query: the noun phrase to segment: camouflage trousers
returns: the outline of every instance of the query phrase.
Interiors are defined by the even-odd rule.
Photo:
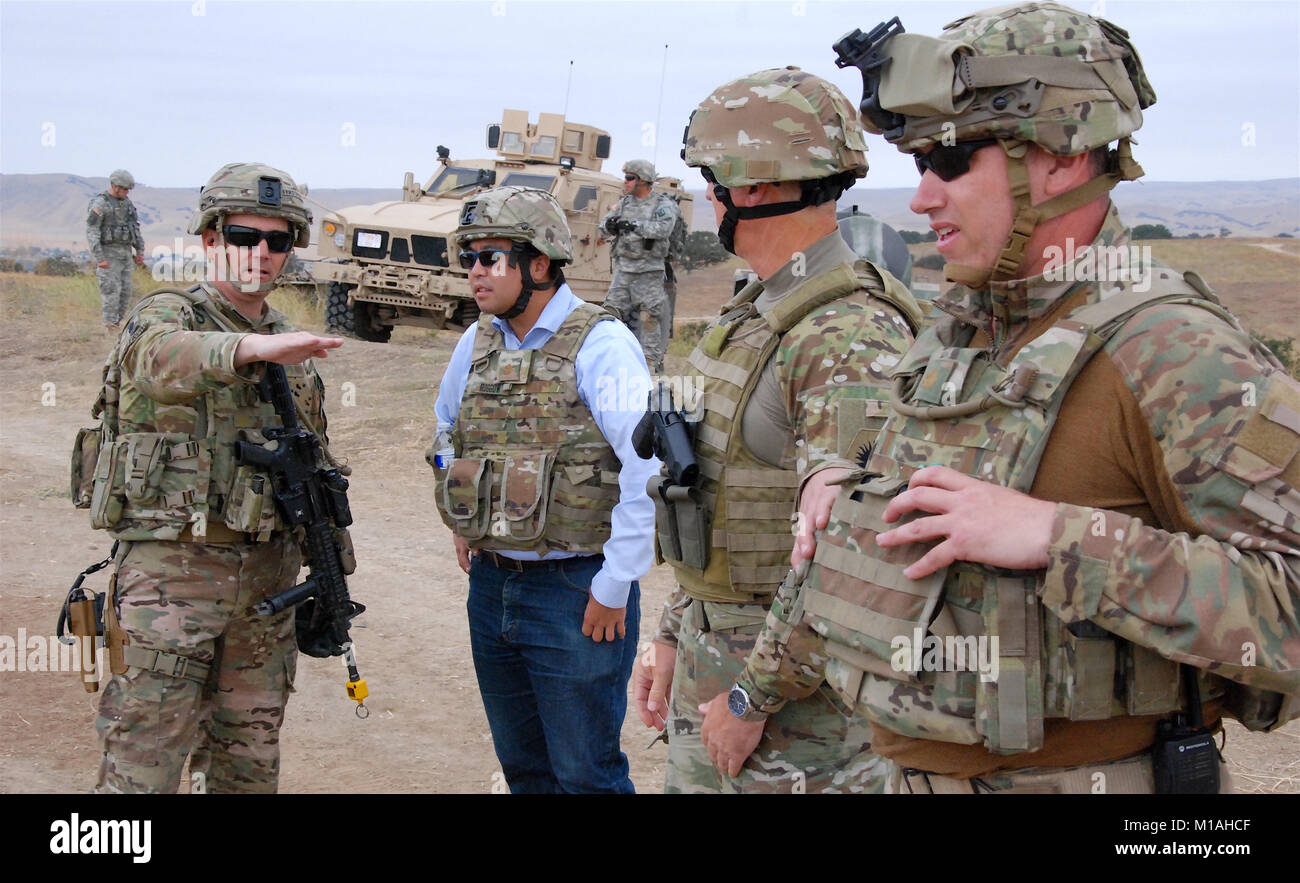
[[[703,717],[697,706],[729,690],[741,671],[766,617],[767,604],[717,604],[692,601],[682,615],[668,723],[669,745],[666,793],[884,793],[893,765],[870,752],[872,731],[862,716],[844,717],[820,694],[789,703],[767,720],[761,741],[737,777],[731,778],[714,768],[700,735]]]
[[[105,324],[119,325],[125,316],[132,296],[133,252],[130,246],[104,246],[104,258],[109,262],[108,268],[97,268],[96,272],[101,300],[102,317]]]
[[[106,686],[96,723],[103,752],[95,791],[112,793],[175,792],[188,754],[192,786],[212,792],[275,793],[279,770],[279,733],[295,673],[297,656],[293,609],[265,617],[254,612],[255,604],[295,583],[301,557],[293,541],[283,535],[267,543],[206,544],[152,541],[132,543],[118,567],[116,597],[120,625],[133,647],[179,655],[213,666],[206,685],[133,666]]]
[[[661,371],[671,318],[663,271],[631,272],[616,269],[604,305],[617,313],[641,344],[647,364],[652,371]]]

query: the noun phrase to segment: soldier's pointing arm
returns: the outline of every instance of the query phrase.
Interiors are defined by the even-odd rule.
[[[217,388],[234,383],[254,383],[257,374],[252,368],[236,369],[234,362],[235,351],[244,334],[213,331],[202,332],[191,330],[196,324],[192,307],[177,295],[160,295],[153,298],[134,315],[125,332],[128,338],[122,361],[123,378],[131,380],[145,396],[165,404],[184,402]]]
[[[1171,533],[1116,512],[1062,504],[1057,505],[1042,601],[1068,623],[1089,618],[1108,630],[1171,658],[1212,670],[1235,681],[1283,693],[1300,694],[1300,438],[1300,384],[1253,353],[1248,337],[1221,321],[1206,322],[1195,307],[1179,307],[1145,312],[1106,347],[1138,404],[1163,457],[1161,483],[1169,487],[1179,523],[1190,522],[1196,529]]]

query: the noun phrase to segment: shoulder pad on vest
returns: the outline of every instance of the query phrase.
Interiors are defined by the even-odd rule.
[[[548,354],[574,361],[587,336],[598,323],[616,318],[602,306],[582,302],[565,319],[561,325],[541,349]]]
[[[819,275],[781,299],[769,309],[761,313],[769,325],[776,333],[784,333],[814,310],[855,291],[861,286],[855,271],[849,264],[845,263]]]
[[[924,321],[924,312],[906,285],[886,270],[866,259],[860,259],[854,263],[854,270],[865,288],[874,296],[895,307],[903,316],[908,323],[913,336],[917,333]]]
[[[1126,290],[1114,293],[1102,300],[1081,307],[1067,316],[1070,320],[1086,326],[1104,338],[1108,338],[1135,314],[1150,307],[1165,303],[1180,303],[1200,307],[1214,314],[1235,327],[1239,326],[1238,321],[1219,301],[1213,291],[1197,273],[1190,271],[1182,274],[1157,268],[1153,272],[1147,291]]]

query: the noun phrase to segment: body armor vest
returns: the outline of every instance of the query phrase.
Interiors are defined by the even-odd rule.
[[[914,582],[902,571],[934,546],[934,542],[881,549],[873,537],[919,516],[915,513],[889,525],[880,520],[884,509],[920,467],[938,464],[1027,494],[1068,388],[1091,357],[1138,311],[1158,303],[1192,303],[1236,324],[1197,275],[1184,275],[1157,274],[1148,292],[1103,292],[1104,299],[1081,307],[1024,346],[1004,370],[993,362],[988,349],[959,345],[969,339],[944,347],[936,326],[924,332],[896,370],[893,410],[853,493],[837,497],[828,527],[820,538],[802,599],[804,619],[827,640],[827,679],[843,701],[892,730],[916,738],[984,746],[1005,755],[1042,748],[1044,717],[1080,720],[1167,713],[1180,707],[1179,666],[1150,650],[1117,638],[1089,621],[1068,626],[1037,603],[1038,572],[1012,572],[961,561]],[[975,665],[981,653],[996,655],[997,678],[982,676]],[[1202,687],[1206,699],[1223,693],[1216,677]]]
[[[262,400],[254,383],[229,383],[187,402],[166,405],[166,426],[175,431],[138,431],[152,421],[136,419],[129,401],[123,415],[121,360],[133,338],[123,333],[104,367],[104,383],[91,415],[102,419],[99,426],[80,431],[73,456],[73,496],[77,507],[90,509],[92,526],[123,540],[176,540],[188,526],[196,539],[204,536],[208,523],[221,524],[256,541],[267,541],[284,526],[278,513],[269,476],[251,466],[235,464],[235,443],[240,440],[266,445],[263,429],[283,426],[272,405]],[[137,304],[127,324],[156,296],[185,298],[188,330],[240,332],[200,287],[194,290],[166,289],[156,291]],[[285,366],[302,423],[324,443],[320,379],[302,364]],[[271,326],[273,334],[292,330],[277,322]]]
[[[472,364],[452,434],[455,459],[445,470],[435,467],[437,506],[445,524],[475,548],[495,550],[569,551],[581,554],[599,554],[610,535],[612,507],[618,502],[620,462],[579,395],[575,361],[585,339],[598,322],[614,319],[600,307],[583,303],[571,312],[550,339],[539,349],[506,350],[503,334],[486,314],[480,321],[472,355]]]
[[[813,278],[760,314],[753,303],[762,291],[762,282],[751,283],[723,306],[723,314],[711,324],[688,360],[704,382],[699,401],[703,413],[695,427],[694,451],[701,475],[697,488],[663,487],[667,477],[652,479],[651,497],[656,501],[658,549],[662,558],[672,564],[680,586],[695,599],[742,604],[773,595],[788,570],[794,536],[790,525],[801,476],[794,470],[774,467],[754,456],[743,443],[739,422],[767,362],[786,334],[815,309],[862,290],[898,309],[915,331],[920,319],[919,309],[903,285],[864,260],[852,266],[845,263]],[[859,428],[877,429],[884,417],[867,414],[863,408],[860,426],[840,426],[840,439],[852,439]]]
[[[135,242],[138,225],[138,215],[132,202],[128,198],[117,199],[104,192],[96,198],[104,210],[101,222],[101,233],[100,244],[105,245],[114,245],[131,244]]]

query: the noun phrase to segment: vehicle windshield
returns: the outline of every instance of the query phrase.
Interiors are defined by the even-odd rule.
[[[522,186],[550,191],[554,183],[554,176],[549,176],[521,173],[509,173],[502,182],[502,186]]]
[[[437,176],[425,192],[431,195],[439,194],[457,188],[473,185],[477,180],[480,170],[475,168],[448,166]]]

